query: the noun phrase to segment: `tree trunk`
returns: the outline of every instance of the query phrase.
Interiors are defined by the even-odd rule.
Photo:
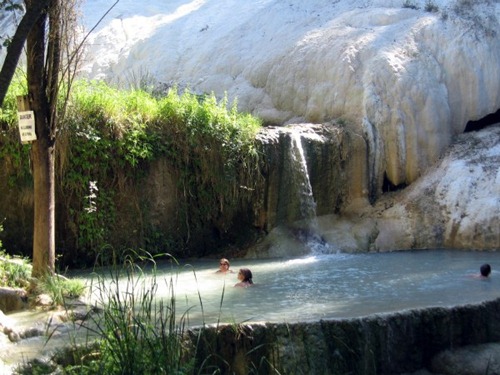
[[[55,200],[54,155],[55,147],[48,144],[46,140],[41,139],[33,146],[32,153],[32,157],[34,180],[34,193],[35,197],[34,204],[34,226],[33,249],[33,260],[32,277],[39,277],[48,274],[53,274],[55,270]],[[40,122],[46,122],[43,118]]]
[[[50,129],[50,105],[46,92],[47,78],[45,70],[46,28],[47,15],[43,14],[36,22],[30,32],[27,39],[27,67],[28,89],[31,107],[35,115],[35,126],[37,138],[32,147],[32,160],[34,180],[34,227],[33,250],[33,263],[32,276],[37,278],[48,274],[53,274],[55,270],[55,171],[54,163],[55,139]],[[26,1],[27,8],[37,0]]]

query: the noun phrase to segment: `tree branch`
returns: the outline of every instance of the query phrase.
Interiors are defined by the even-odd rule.
[[[27,7],[26,12],[21,21],[17,29],[7,50],[7,54],[0,73],[0,108],[2,105],[5,97],[18,64],[18,62],[28,35],[33,26],[49,3],[51,0],[38,0],[31,6]]]

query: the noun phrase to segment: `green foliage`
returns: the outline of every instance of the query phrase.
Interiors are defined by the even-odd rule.
[[[213,94],[199,96],[186,91],[181,95],[173,88],[162,99],[140,90],[120,91],[100,81],[75,81],[68,104],[64,123],[58,130],[56,153],[57,203],[59,233],[71,234],[71,244],[64,238],[66,247],[77,248],[76,253],[86,257],[71,256],[82,261],[92,261],[107,245],[129,247],[147,246],[153,251],[170,251],[184,241],[179,233],[188,233],[217,224],[221,231],[230,228],[242,202],[250,202],[260,180],[259,157],[255,145],[255,136],[261,125],[259,119],[237,112],[237,102],[230,104],[226,97],[218,101]],[[147,175],[151,164],[158,159],[166,159],[175,172],[179,192],[172,192],[179,197],[180,230],[172,234],[164,234],[142,218],[148,218],[149,200],[140,198],[139,190]],[[20,145],[18,134],[16,96],[25,92],[23,76],[11,85],[5,104],[0,110],[0,165],[5,166],[10,187],[27,186],[31,190],[32,182],[29,159],[30,145]],[[131,238],[116,238],[117,226],[135,226],[129,233],[130,237],[137,236],[136,242],[124,243]]]
[[[39,280],[37,287],[37,292],[49,295],[55,305],[63,306],[66,298],[76,298],[82,296],[86,289],[84,282],[78,279],[70,279],[57,275],[51,275]]]
[[[25,77],[22,71],[18,70],[14,76],[8,90],[2,106],[0,108],[0,124],[2,124],[2,131],[6,131],[4,129],[13,127],[17,132],[17,96],[19,96],[27,94],[27,90],[26,81]]]
[[[233,103],[229,110],[226,97],[218,103],[214,95],[201,97],[187,92],[180,96],[172,89],[167,96],[159,102],[159,123],[164,124],[161,131],[168,132],[163,138],[166,142],[166,153],[171,161],[175,164],[180,172],[180,187],[191,194],[183,195],[185,214],[191,226],[198,227],[219,217],[228,216],[241,200],[248,199],[259,179],[258,168],[259,156],[255,147],[255,136],[262,124],[256,118],[237,112],[237,103]],[[228,223],[220,223],[223,231]],[[247,190],[240,188],[248,186]]]
[[[29,282],[31,273],[31,268],[27,259],[24,258],[12,257],[5,253],[5,251],[1,250],[1,242],[0,244],[0,286],[3,286],[19,288],[25,288],[29,286]],[[1,232],[1,226],[0,229]]]
[[[116,217],[115,195],[119,188],[119,179],[131,179],[138,181],[144,177],[148,164],[157,158],[166,157],[179,171],[179,186],[192,194],[185,195],[184,210],[189,226],[200,226],[221,215],[221,210],[230,210],[235,207],[241,195],[248,192],[234,187],[255,185],[258,157],[254,143],[255,136],[261,125],[257,119],[248,115],[238,113],[236,102],[230,108],[226,97],[218,102],[214,95],[199,96],[186,92],[180,96],[176,90],[171,90],[165,97],[158,99],[141,90],[119,91],[102,82],[79,81],[75,86],[67,118],[68,145],[65,161],[67,173],[62,180],[66,190],[77,191],[79,196],[84,198],[77,207],[71,203],[72,213],[78,227],[79,248],[100,249],[105,245]],[[145,238],[143,242],[159,248],[175,243],[169,239],[161,244],[156,244],[154,239]],[[110,183],[108,176],[115,176],[114,185]],[[153,229],[149,232],[140,227],[142,233],[156,233]]]
[[[2,107],[0,107],[0,160],[7,183],[9,187],[16,187],[20,189],[25,186],[32,186],[32,179],[29,162],[29,158],[30,146],[21,144],[19,138],[19,132],[17,124],[17,101],[15,97],[26,94],[27,90],[25,77],[21,71],[17,71],[7,93]]]

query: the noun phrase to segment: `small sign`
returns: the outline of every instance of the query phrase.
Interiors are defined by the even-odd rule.
[[[35,125],[35,119],[33,111],[20,111],[18,113],[19,127],[20,137],[22,143],[34,141],[36,140]]]

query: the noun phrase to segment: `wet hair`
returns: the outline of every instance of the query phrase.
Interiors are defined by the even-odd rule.
[[[221,258],[219,262],[220,263],[227,264],[227,265],[229,269],[230,264],[229,260],[225,258]]]
[[[247,268],[242,268],[238,271],[241,272],[244,277],[243,283],[244,282],[249,282],[247,283],[253,284],[252,277],[252,272]]]
[[[483,277],[488,277],[491,272],[491,266],[488,264],[482,264],[480,268],[480,272]]]

